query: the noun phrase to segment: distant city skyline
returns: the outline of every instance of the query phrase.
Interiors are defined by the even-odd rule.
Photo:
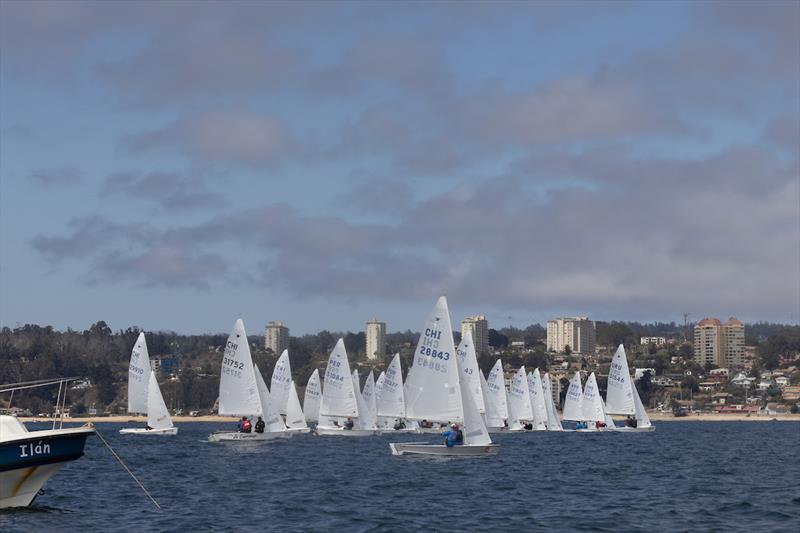
[[[590,316],[592,320],[683,321],[682,316],[736,316],[741,320],[799,323],[800,308],[800,2],[130,2],[0,2],[0,327],[29,323],[81,330],[102,319],[114,330],[135,326],[190,334],[227,332],[240,316],[253,336],[277,317],[291,325],[293,336],[320,331],[363,331],[365,320],[378,315],[391,331],[418,330],[438,294],[447,294],[454,325],[467,316],[485,315],[492,328],[546,323],[553,316]]]

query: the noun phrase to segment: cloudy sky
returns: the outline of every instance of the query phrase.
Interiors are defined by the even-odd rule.
[[[581,313],[597,319],[682,321],[682,314],[796,322],[800,316],[800,6],[797,2],[499,3],[408,3],[4,2],[0,3],[0,320],[4,326],[33,323],[81,329],[102,318],[115,330],[133,325],[188,333],[227,331],[239,315],[254,334],[269,320],[285,319],[294,334],[321,330],[359,330],[373,314],[387,321],[389,330],[417,329],[442,290],[448,295],[454,322],[474,313],[486,313],[492,326],[521,326],[556,315]]]

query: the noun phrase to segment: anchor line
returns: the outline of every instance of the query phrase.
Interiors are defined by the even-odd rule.
[[[110,445],[95,427],[95,433],[101,440],[106,446],[112,454],[131,477],[139,486],[148,498],[151,500],[158,510],[162,510],[160,505],[128,467],[121,458]]]

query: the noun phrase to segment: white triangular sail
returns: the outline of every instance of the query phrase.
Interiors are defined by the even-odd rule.
[[[365,401],[359,386],[359,378],[358,371],[354,370],[352,374],[352,378],[359,416],[355,421],[355,428],[361,430],[377,429],[376,425],[376,421]]]
[[[289,391],[289,395],[287,404],[286,425],[290,428],[307,428],[307,422],[302,408],[299,399],[294,381],[292,381]]]
[[[632,382],[631,385],[634,399],[635,411],[635,417],[637,421],[637,428],[651,427],[652,425],[636,388],[635,383]]]
[[[525,422],[532,421],[533,417],[531,406],[530,395],[527,383],[527,375],[523,365],[513,376],[508,392],[509,402],[509,426],[514,427]]]
[[[147,425],[153,429],[165,429],[172,428],[173,424],[163,398],[158,384],[154,372],[150,372],[147,396]]]
[[[148,351],[144,333],[140,332],[132,350],[129,366],[128,383],[128,413],[148,413],[147,403],[148,399],[147,392],[151,370]]]
[[[471,382],[467,380],[459,380],[460,395],[462,399],[463,418],[464,430],[464,445],[488,445],[492,443],[488,431],[473,399],[473,394],[471,391]],[[459,368],[459,375],[464,377],[463,368]],[[456,366],[460,366],[457,361]]]
[[[477,361],[477,357],[472,337],[471,331],[467,330],[464,334],[457,350],[459,362],[459,366],[461,370],[461,376],[465,381],[467,388],[471,393],[476,406],[480,413],[485,413],[485,406],[481,387],[480,372]]]
[[[583,394],[580,373],[576,371],[570,383],[564,403],[562,419],[572,421],[580,421],[584,420],[582,407],[583,399]]]
[[[286,426],[279,412],[279,408],[267,386],[260,371],[256,365],[254,365],[254,370],[256,378],[256,383],[263,414],[257,414],[263,417],[265,424],[265,431],[270,432],[280,432],[285,431]]]
[[[505,419],[501,416],[492,396],[488,395],[488,386],[485,378],[481,371],[479,377],[481,382],[485,408],[484,418],[487,426],[494,428],[502,428],[505,424]]]
[[[280,414],[285,415],[287,412],[287,408],[290,386],[292,382],[291,371],[288,350],[284,350],[277,361],[272,374],[270,388],[270,396],[272,400],[276,402]]]
[[[320,408],[322,392],[318,369],[315,369],[309,379],[305,390],[303,406],[305,415],[308,422],[317,422]]]
[[[607,409],[606,408],[605,403],[602,399],[603,398],[600,399],[603,410],[605,421],[607,427],[612,428],[616,427],[616,425],[611,415],[607,413]]]
[[[486,379],[487,391],[487,395],[495,407],[499,416],[504,420],[509,419],[509,414],[502,362],[499,358],[490,371]]]
[[[540,373],[538,368],[528,375],[528,386],[531,400],[531,404],[533,415],[533,430],[539,430],[546,429],[548,419]]]
[[[222,361],[219,391],[219,415],[261,415],[262,411],[256,383],[256,379],[251,355],[242,319],[237,319],[233,330],[227,340]]]
[[[623,345],[620,344],[613,357],[609,373],[608,380],[606,406],[609,414],[627,415],[631,415],[635,413],[635,408],[632,390],[632,382],[629,371],[626,354]]]
[[[404,390],[400,357],[398,352],[393,358],[386,371],[379,378],[376,385],[377,407],[377,415],[384,417],[402,418],[406,417]]]
[[[377,404],[373,371],[370,371],[366,378],[362,392],[362,396],[365,404],[370,413],[371,417],[374,418],[377,416]]]
[[[441,296],[426,319],[415,353],[413,364],[406,381],[407,390],[406,405],[407,417],[419,420],[462,422],[462,404],[458,376],[457,359],[453,340],[451,323],[446,298]]]
[[[598,422],[605,423],[605,413],[603,409],[602,401],[594,372],[592,372],[587,379],[584,389],[582,403],[583,419],[591,424]]]
[[[355,391],[343,339],[339,338],[329,357],[325,373],[324,385],[320,407],[320,415],[325,415],[329,417],[359,417],[359,411]]]
[[[548,431],[562,431],[563,428],[558,417],[553,396],[550,378],[548,373],[545,373],[542,380],[542,387],[544,394],[545,403],[547,414],[547,427]]]

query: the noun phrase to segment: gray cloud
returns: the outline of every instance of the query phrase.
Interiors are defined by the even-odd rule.
[[[348,208],[354,211],[363,211],[361,212],[391,214],[403,211],[410,207],[414,198],[414,190],[408,182],[380,179],[372,179],[361,183],[350,190],[339,195],[335,202],[337,206]]]
[[[33,183],[42,188],[57,188],[68,187],[80,184],[83,180],[80,174],[75,168],[67,167],[54,169],[38,169],[33,171],[28,175],[28,179]]]
[[[285,289],[302,297],[328,295],[396,300],[420,297],[443,290],[469,305],[523,308],[588,308],[617,313],[646,308],[652,313],[672,314],[688,308],[710,312],[774,317],[796,312],[800,287],[798,256],[786,252],[800,248],[800,180],[793,172],[775,173],[769,160],[757,156],[744,165],[733,153],[723,153],[674,168],[662,168],[661,161],[635,160],[617,167],[631,175],[623,188],[587,187],[555,188],[541,196],[535,181],[519,173],[452,187],[449,191],[418,201],[384,224],[357,224],[342,218],[304,214],[289,206],[275,205],[214,217],[202,223],[160,230],[134,230],[112,248],[82,250],[109,279],[129,279],[151,285],[182,285],[174,271],[178,270],[198,288],[231,271],[212,261],[198,260],[222,246],[232,245],[241,251],[238,262],[250,283]],[[184,269],[143,269],[136,260],[110,262],[98,259],[129,241],[134,248],[142,246],[142,232],[148,235],[145,250],[176,250]],[[53,255],[62,253],[86,231],[82,224],[59,240],[52,237],[40,251]],[[608,161],[598,160],[599,179],[591,174],[591,161],[584,162],[586,179],[603,181]],[[774,174],[759,190],[749,184]],[[632,179],[646,169],[646,179]]]
[[[164,149],[177,151],[196,161],[207,163],[239,164],[255,166],[275,166],[301,152],[301,146],[283,121],[274,117],[241,111],[229,110],[185,114],[163,128],[132,135],[122,140],[121,145],[134,154]]]
[[[173,173],[152,172],[147,174],[117,173],[107,177],[101,190],[101,194],[108,196],[114,195],[123,196],[132,201],[139,199],[154,202],[166,209],[188,209],[221,205],[226,201],[221,194],[210,191],[204,181],[198,178],[185,176]]]

